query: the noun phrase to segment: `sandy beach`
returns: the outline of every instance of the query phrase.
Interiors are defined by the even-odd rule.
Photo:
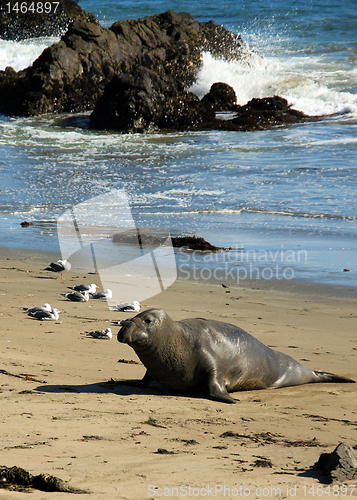
[[[131,348],[117,342],[118,321],[131,315],[109,310],[105,301],[69,302],[61,295],[75,284],[94,282],[101,286],[98,275],[65,274],[65,279],[43,270],[49,261],[45,255],[4,251],[0,254],[0,334],[1,465],[23,467],[32,474],[49,473],[91,493],[95,499],[196,498],[313,498],[331,498],[332,493],[311,468],[322,453],[331,452],[341,441],[355,447],[357,440],[357,384],[312,384],[275,390],[249,391],[234,394],[238,404],[230,405],[199,397],[169,395],[155,383],[144,390],[114,384],[109,381],[140,379],[146,371]],[[267,345],[290,355],[312,369],[326,371],[357,379],[357,311],[356,306],[357,290],[281,282],[266,287],[261,281],[223,288],[220,283],[202,283],[177,280],[169,289],[143,303],[143,310],[152,307],[162,308],[175,320],[191,317],[202,317],[224,321],[238,325]],[[22,308],[46,302],[62,311],[58,322],[42,322],[27,316]],[[0,490],[0,499],[87,498],[85,494],[45,493],[35,489],[28,498],[24,493]],[[86,338],[85,331],[112,327],[113,340],[97,340]],[[357,496],[356,482],[346,482],[348,495],[344,495],[338,483],[334,491],[343,496]]]

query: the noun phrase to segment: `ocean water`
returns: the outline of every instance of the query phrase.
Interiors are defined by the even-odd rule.
[[[214,59],[210,53],[203,54],[202,68],[191,90],[201,97],[215,81],[224,81],[234,87],[240,105],[255,97],[282,95],[295,108],[320,118],[315,122],[257,132],[203,132],[136,134],[126,135],[88,130],[88,115],[68,122],[68,116],[51,116],[31,118],[0,117],[0,216],[1,246],[60,252],[55,222],[63,212],[90,198],[103,195],[110,215],[111,198],[104,195],[114,189],[125,189],[133,219],[138,227],[164,228],[174,235],[191,234],[204,237],[213,244],[232,249],[216,254],[187,253],[177,250],[176,255],[179,273],[183,278],[229,280],[300,280],[354,287],[357,279],[357,40],[357,0],[345,5],[328,0],[263,1],[251,2],[232,0],[219,3],[210,1],[126,2],[84,0],[78,3],[86,10],[93,13],[106,28],[119,19],[137,18],[171,9],[190,12],[198,21],[212,20],[241,35],[247,46],[245,59],[235,62]],[[0,70],[10,65],[19,70],[31,64],[45,47],[55,42],[53,37],[16,42],[0,41]],[[33,223],[24,229],[20,224],[24,219]]]

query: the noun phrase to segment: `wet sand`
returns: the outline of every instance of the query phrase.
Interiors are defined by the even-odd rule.
[[[62,298],[69,285],[95,282],[100,286],[99,276],[65,273],[65,280],[43,269],[50,260],[43,254],[3,251],[0,255],[0,333],[1,465],[23,467],[33,474],[48,473],[70,482],[72,486],[88,490],[97,499],[194,498],[290,498],[312,498],[312,488],[322,484],[318,474],[309,470],[323,452],[331,452],[341,440],[353,446],[357,441],[357,384],[312,384],[275,390],[250,391],[233,394],[238,404],[228,405],[200,397],[169,395],[155,383],[143,390],[108,381],[140,379],[146,371],[131,348],[116,341],[117,322],[131,315],[109,310],[105,302],[92,300],[86,303],[72,303]],[[267,288],[262,281],[224,288],[218,283],[202,283],[177,280],[172,287],[143,303],[143,310],[150,307],[162,308],[175,320],[191,317],[202,317],[230,322],[243,328],[266,344],[294,357],[311,369],[327,371],[357,379],[356,357],[357,353],[357,290],[281,282]],[[61,310],[59,322],[41,322],[27,316],[21,308],[46,303]],[[85,337],[85,331],[112,327],[113,340],[93,340]],[[78,498],[82,495],[33,491],[31,499]],[[24,498],[24,493],[0,490],[0,499]],[[352,482],[348,483],[348,497],[357,495]],[[331,498],[327,491],[318,498]]]

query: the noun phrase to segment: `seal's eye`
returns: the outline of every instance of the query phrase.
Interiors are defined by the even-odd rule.
[[[151,319],[148,318],[144,320],[146,324],[147,323],[151,323]]]

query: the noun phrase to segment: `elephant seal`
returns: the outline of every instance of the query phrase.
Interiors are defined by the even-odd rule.
[[[139,384],[146,387],[153,379],[170,391],[179,392],[202,390],[215,400],[230,403],[237,402],[227,393],[242,390],[277,388],[316,382],[354,382],[354,380],[329,373],[309,370],[291,357],[268,347],[237,326],[219,321],[198,318],[174,321],[161,309],[149,309],[123,322],[117,337],[118,341],[132,347],[147,369],[146,374]]]

